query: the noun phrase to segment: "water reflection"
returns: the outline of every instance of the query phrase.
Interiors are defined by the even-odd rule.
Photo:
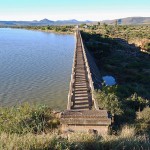
[[[66,108],[68,91],[70,79],[74,48],[75,44],[74,35],[66,35],[33,31],[14,29],[0,29],[0,105],[15,105],[16,103],[29,102],[42,103],[50,105],[51,107],[63,109]]]

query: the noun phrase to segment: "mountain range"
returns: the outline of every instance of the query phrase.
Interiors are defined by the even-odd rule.
[[[0,21],[0,26],[37,26],[54,25],[77,25],[86,23],[90,24],[94,24],[98,22],[98,21],[88,21],[90,20],[83,21],[79,21],[74,19],[70,20],[60,20],[54,21],[46,19],[43,19],[39,21],[35,20],[31,21]],[[129,18],[124,18],[118,19],[108,20],[100,21],[102,23],[113,24],[117,21],[116,20],[118,21],[118,24],[128,24],[126,25],[131,24],[131,25],[134,24],[150,24],[150,17],[127,17]]]
[[[89,20],[85,21],[79,21],[74,19],[70,20],[59,20],[55,21],[49,20],[45,18],[45,19],[40,20],[40,21],[35,20],[31,21],[0,21],[0,25],[3,26],[37,26],[52,25],[76,25],[86,23],[92,23],[92,21],[87,21]]]

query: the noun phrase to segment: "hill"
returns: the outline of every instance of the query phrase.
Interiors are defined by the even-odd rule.
[[[150,24],[150,17],[129,17],[125,18],[116,19],[112,20],[106,20],[102,21],[102,23],[113,24],[117,21],[116,20],[118,21],[118,25],[119,24],[125,25],[123,24],[130,25],[145,24]]]

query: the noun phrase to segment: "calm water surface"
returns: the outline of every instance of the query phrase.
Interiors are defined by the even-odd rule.
[[[9,106],[22,103],[23,102],[40,103],[47,104],[54,108],[62,109],[66,108],[67,102],[67,97],[69,86],[71,72],[71,68],[73,59],[73,55],[75,43],[74,35],[66,35],[33,31],[24,30],[18,29],[7,29],[1,28],[0,31],[0,106]]]

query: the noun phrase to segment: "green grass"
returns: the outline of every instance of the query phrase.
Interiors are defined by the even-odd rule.
[[[0,107],[0,150],[101,150],[110,150],[108,149],[117,150],[123,149],[125,150],[142,149],[146,150],[150,149],[150,140],[148,134],[144,133],[140,135],[137,135],[136,127],[131,127],[127,126],[123,127],[116,135],[96,135],[84,133],[72,133],[66,134],[65,132],[63,135],[58,127],[59,123],[59,119],[57,119],[51,109],[45,106],[25,104],[21,106],[3,108],[5,107]],[[144,122],[149,123],[149,118],[144,113],[150,112],[148,108],[139,114],[139,124],[141,119],[143,120],[141,126]]]
[[[51,109],[45,106],[37,105],[30,105],[27,103],[20,106],[10,107],[4,108],[6,107],[0,107],[0,133],[4,133],[3,132],[11,134],[14,133],[19,134],[34,133],[38,133],[45,132],[49,131],[55,127],[58,123],[56,118],[52,112]]]
[[[116,27],[112,25],[111,26],[107,25],[105,26],[89,26],[81,32],[84,43],[87,48],[90,52],[94,56],[96,63],[100,70],[101,76],[109,75],[113,76],[116,80],[117,85],[111,86],[106,86],[104,84],[99,92],[95,93],[95,98],[97,101],[100,108],[108,110],[112,115],[114,122],[112,128],[115,134],[121,126],[126,125],[131,125],[136,127],[136,133],[142,136],[137,136],[137,135],[127,138],[120,136],[115,137],[111,136],[109,138],[113,137],[115,139],[110,140],[112,143],[112,147],[108,148],[109,144],[109,141],[106,145],[107,149],[131,149],[142,149],[143,140],[140,141],[141,138],[145,138],[141,135],[144,133],[149,133],[150,131],[149,121],[146,121],[150,116],[149,112],[150,108],[145,108],[150,106],[150,83],[150,77],[150,62],[149,55],[140,51],[140,48],[135,45],[130,45],[131,40],[134,44],[143,40],[148,41],[150,40],[149,34],[150,26],[118,26]],[[137,118],[137,114],[143,118]],[[124,148],[118,146],[124,144]],[[137,145],[137,147],[133,147],[133,145]],[[147,48],[149,45],[147,43]],[[116,143],[116,147],[114,146]],[[141,34],[138,33],[141,32]]]
[[[30,133],[23,135],[13,134],[1,133],[0,138],[0,149],[3,150],[55,150],[111,150],[123,150],[121,149],[128,150],[134,150],[132,149],[139,150],[148,150],[150,147],[150,141],[148,135],[136,136],[135,133],[135,129],[130,127],[124,127],[120,135],[116,136],[105,135],[103,136],[95,136],[91,134],[79,133],[73,133],[69,134],[67,138],[59,136],[58,134],[54,133],[40,134],[36,135],[32,133]]]
[[[96,30],[91,30],[99,33],[82,32],[82,36],[84,40],[85,44],[87,48],[93,55],[96,61],[98,67],[100,68],[102,76],[107,75],[111,75],[115,77],[118,85],[118,93],[120,98],[126,98],[130,96],[135,92],[142,97],[147,98],[145,99],[150,99],[150,87],[148,83],[150,82],[150,78],[148,78],[150,75],[150,63],[148,54],[144,54],[141,52],[139,50],[136,46],[133,46],[131,50],[130,47],[128,43],[124,45],[121,44],[121,42],[115,40],[115,38],[109,37],[104,37],[104,36],[103,32],[95,29]],[[136,54],[136,56],[131,53],[134,50]],[[117,38],[121,38],[121,34],[119,34]],[[132,28],[133,27],[127,26],[128,28]],[[122,89],[126,90],[123,93]],[[121,28],[123,27],[118,27]]]
[[[129,43],[133,43],[143,49],[149,52],[150,50],[150,32],[150,25],[120,25],[114,26],[116,25],[110,25],[105,24],[101,25],[92,25],[94,26],[88,25],[86,29],[84,29],[81,25],[82,30],[89,33],[96,34],[100,34],[104,37],[115,38],[113,39],[119,38],[128,41]]]

